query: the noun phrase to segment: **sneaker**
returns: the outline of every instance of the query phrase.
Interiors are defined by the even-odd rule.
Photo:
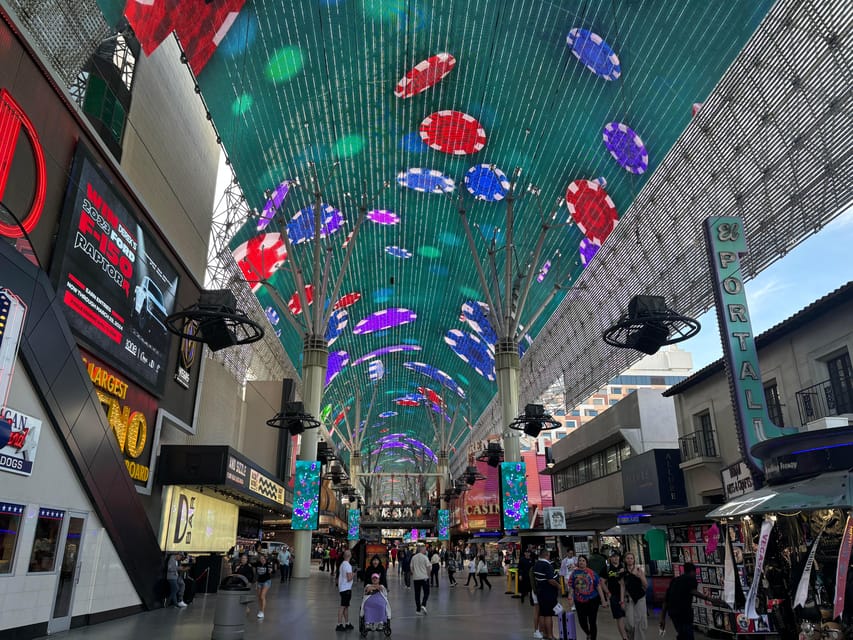
[[[423,614],[427,614],[427,608],[424,606],[423,605],[421,611],[422,609]]]
[[[457,585],[456,583],[452,583],[451,585],[450,583],[450,587],[456,587]]]
[[[344,631],[346,630],[344,625],[342,624],[338,624],[335,629],[337,631]]]
[[[543,638],[543,634],[538,630],[535,630],[533,633],[533,638],[537,639],[541,639]]]
[[[425,613],[425,611],[423,610],[416,610],[416,615],[424,615]]]
[[[353,630],[354,628],[354,627],[351,623],[347,623],[345,626],[345,630]]]
[[[257,617],[259,619],[264,619],[264,617],[265,617],[263,612],[258,612]]]
[[[180,608],[186,608],[187,606],[187,604],[181,601],[182,602],[178,602],[176,606]]]

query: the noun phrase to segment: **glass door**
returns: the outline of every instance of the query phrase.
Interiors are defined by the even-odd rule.
[[[67,631],[70,627],[75,588],[79,579],[81,564],[83,535],[85,528],[86,514],[69,512],[62,538],[63,544],[60,555],[61,563],[59,568],[56,592],[51,618],[48,623],[48,634]]]

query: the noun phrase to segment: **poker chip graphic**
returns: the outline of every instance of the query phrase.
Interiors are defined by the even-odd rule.
[[[260,231],[264,229],[269,225],[278,209],[281,207],[289,191],[290,185],[290,181],[285,181],[280,184],[272,193],[266,202],[257,225],[257,230]]]
[[[411,252],[403,248],[395,246],[390,246],[385,248],[386,253],[395,257],[403,259],[410,259],[413,255]]]
[[[497,342],[497,335],[488,317],[489,310],[489,306],[485,303],[478,301],[466,301],[462,306],[462,320],[465,322],[493,349]]]
[[[613,81],[619,78],[621,74],[621,65],[618,57],[611,47],[597,34],[585,29],[573,28],[567,36],[567,43],[571,50],[573,55],[593,73],[609,81]]]
[[[265,308],[265,314],[271,325],[275,326],[279,323],[280,317],[276,309],[271,306]]]
[[[353,333],[357,335],[363,335],[411,323],[417,319],[417,314],[409,309],[399,308],[389,308],[374,313],[359,321],[353,329]]]
[[[407,395],[400,397],[394,399],[394,403],[400,406],[415,407],[420,405],[425,399],[424,397],[417,394],[407,394]]]
[[[470,167],[464,177],[465,186],[472,195],[478,200],[492,202],[503,200],[506,196],[510,188],[510,183],[507,177],[500,169],[488,164],[480,164]]]
[[[376,382],[382,379],[384,375],[384,367],[383,363],[379,360],[374,360],[369,364],[368,371],[369,379],[374,382]],[[379,418],[380,417],[388,417],[380,414]]]
[[[588,265],[597,252],[600,247],[600,245],[593,241],[583,238],[580,242],[579,247],[579,251],[581,262],[584,267]]]
[[[368,360],[392,353],[401,352],[410,352],[421,351],[421,347],[417,345],[403,344],[382,347],[370,352],[355,360],[351,365],[355,366]]]
[[[618,213],[612,200],[600,184],[593,181],[581,179],[573,181],[568,187],[566,194],[566,205],[571,215],[569,222],[573,221],[580,229],[588,239],[600,245],[604,242],[618,221]]]
[[[431,389],[426,387],[421,387],[417,387],[417,391],[424,396],[426,400],[433,404],[441,406],[446,406],[444,401],[442,397],[437,393]]]
[[[287,258],[287,250],[280,233],[263,233],[243,243],[233,250],[232,254],[245,279],[251,285],[252,291],[257,291],[263,282],[269,278],[275,271],[281,267]]]
[[[378,415],[379,418],[388,418],[397,416],[399,414],[395,411],[387,411],[379,414]]]
[[[610,122],[602,129],[602,135],[605,146],[616,161],[626,170],[635,174],[642,174],[648,169],[649,159],[647,150],[642,140],[635,131],[623,123],[615,122]]]
[[[333,312],[329,320],[325,336],[327,343],[330,346],[340,337],[347,325],[348,321],[348,314],[346,310],[338,310]]]
[[[490,381],[495,381],[495,359],[488,346],[479,338],[472,334],[453,329],[447,332],[444,339],[454,353],[473,368],[480,375]]]
[[[325,386],[329,385],[348,363],[349,359],[349,354],[345,351],[329,352],[326,375]]]
[[[402,172],[397,175],[397,182],[402,186],[417,191],[427,193],[449,193],[455,190],[455,181],[436,170],[421,168],[411,168]]]
[[[540,283],[544,281],[548,274],[551,268],[552,264],[550,259],[546,261],[540,269],[537,275],[536,280]]]
[[[419,129],[420,136],[429,147],[441,152],[453,155],[466,155],[475,153],[483,149],[486,144],[486,134],[484,128],[473,116],[458,111],[442,110],[426,117],[421,123]]]
[[[342,244],[342,248],[346,248],[351,240],[354,234],[354,231],[351,231],[346,237],[343,243]]]
[[[388,210],[377,209],[367,212],[366,217],[369,220],[377,224],[384,225],[395,225],[400,223],[400,217],[395,212]]]
[[[449,53],[440,53],[421,61],[405,74],[397,84],[394,93],[397,98],[408,98],[418,94],[435,85],[450,73],[456,63],[456,59]]]
[[[361,299],[361,294],[358,292],[351,292],[343,296],[334,304],[334,310],[343,309],[353,305]]]
[[[437,368],[427,364],[419,362],[405,362],[403,366],[410,370],[427,376],[457,394],[462,399],[466,398],[465,392],[451,376]]]
[[[287,225],[287,233],[291,243],[295,245],[307,242],[314,238],[314,222],[315,214],[313,204],[298,211]],[[344,225],[344,220],[340,211],[328,204],[321,203],[321,228],[320,237],[324,238],[338,231]]]
[[[302,311],[302,304],[300,295],[297,290],[289,299],[287,305],[293,315],[299,315]],[[309,284],[305,286],[305,297],[309,306],[313,303],[313,286]]]

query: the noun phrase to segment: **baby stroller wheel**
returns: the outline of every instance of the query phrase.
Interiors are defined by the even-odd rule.
[[[384,630],[384,634],[386,637],[390,637],[392,633],[390,622],[390,620],[385,621]]]
[[[365,623],[364,616],[359,617],[359,633],[361,638],[366,638],[367,636],[367,628]]]

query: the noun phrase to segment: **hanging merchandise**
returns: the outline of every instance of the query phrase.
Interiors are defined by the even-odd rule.
[[[728,530],[731,527],[740,525],[730,525],[727,529],[725,537],[724,581],[723,600],[733,609],[739,609],[744,605],[745,599],[742,586],[737,571],[731,539]]]
[[[719,543],[720,532],[719,528],[715,522],[709,529],[707,535],[706,550],[706,554],[713,554],[716,550]]]
[[[845,594],[847,582],[847,577],[851,556],[851,546],[853,546],[853,516],[848,516],[846,522],[840,547],[838,556],[836,574],[833,619],[837,619],[842,615],[845,605]]]
[[[819,544],[821,538],[826,527],[826,524],[824,524],[811,546],[802,574],[798,583],[793,602],[793,607],[804,606],[807,599],[811,575],[815,557]]]
[[[774,520],[766,519],[762,524],[758,547],[756,553],[754,572],[747,598],[745,612],[748,619],[753,620],[760,619],[755,607],[757,593],[768,545],[769,545],[770,535],[774,525]]]

